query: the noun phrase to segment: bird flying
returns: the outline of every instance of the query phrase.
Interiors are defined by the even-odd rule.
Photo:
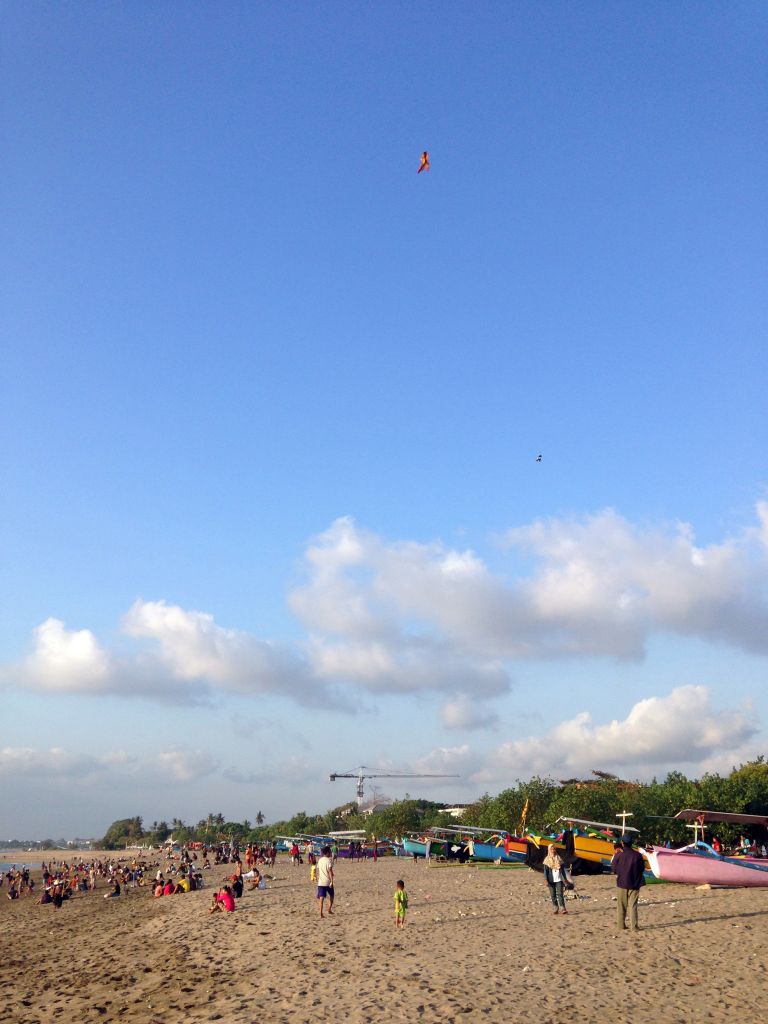
[[[536,458],[536,461],[540,463],[541,461],[542,463],[542,454],[538,454]]]

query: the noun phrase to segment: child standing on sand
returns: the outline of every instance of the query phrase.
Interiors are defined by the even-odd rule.
[[[320,918],[324,918],[324,903],[327,896],[328,900],[328,915],[333,914],[334,892],[334,877],[331,848],[327,846],[322,849],[322,855],[319,859],[316,866],[317,890],[317,900]]]
[[[403,929],[405,926],[405,920],[408,903],[408,898],[403,880],[397,880],[394,895],[395,927]]]

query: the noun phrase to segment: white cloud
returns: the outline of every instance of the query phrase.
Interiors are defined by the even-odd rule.
[[[440,717],[443,724],[446,728],[468,730],[488,728],[495,726],[498,722],[498,716],[494,713],[485,711],[478,703],[467,695],[461,695],[454,700],[446,703],[440,710]]]
[[[756,512],[758,520],[758,525],[755,534],[764,551],[768,552],[768,501],[759,501],[756,505]]]
[[[509,531],[504,539],[534,561],[531,574],[510,579],[495,573],[472,551],[451,549],[439,543],[386,542],[344,518],[337,521],[307,549],[307,582],[289,595],[290,605],[313,635],[309,654],[317,674],[341,677],[368,689],[432,689],[497,692],[510,688],[508,663],[517,659],[583,656],[642,657],[648,637],[658,631],[725,642],[752,651],[768,654],[768,502],[757,505],[758,526],[718,544],[697,546],[690,526],[650,527],[634,525],[610,509],[581,519],[550,519]],[[455,673],[439,682],[446,664],[434,671],[436,651],[447,664],[461,665],[468,679],[464,688]]]
[[[472,750],[467,743],[456,747],[437,747],[413,763],[413,772],[418,773],[434,773],[438,775],[456,775],[457,779],[423,778],[419,779],[419,786],[439,786],[443,788],[464,784],[480,770],[483,762],[481,755]]]
[[[520,591],[538,634],[538,654],[608,654],[620,657],[641,657],[648,634],[662,631],[722,641],[752,651],[768,654],[768,604],[766,597],[768,570],[765,548],[754,542],[756,531],[747,529],[738,537],[702,547],[696,545],[691,527],[682,523],[668,529],[636,526],[610,509],[581,520],[552,519],[508,532],[507,540],[539,559],[534,575],[522,583]],[[766,507],[757,506],[765,531]]]
[[[710,691],[707,687],[690,685],[677,688],[665,697],[650,697],[635,704],[625,719],[597,725],[589,712],[583,712],[571,719],[562,722],[543,735],[508,741],[499,747],[478,777],[480,781],[525,779],[537,774],[557,776],[584,773],[596,768],[636,771],[647,774],[659,768],[703,763],[717,754],[742,746],[759,731],[751,709],[733,710],[717,710],[712,705]]]
[[[51,748],[47,750],[39,750],[27,747],[5,747],[0,750],[0,778],[15,780],[34,778],[61,781],[102,776],[107,773],[116,755],[110,754],[100,757],[70,752],[62,748]]]
[[[309,659],[315,674],[321,678],[337,680],[375,693],[428,691],[449,692],[468,689],[480,696],[496,695],[509,689],[508,675],[501,663],[490,659],[473,659],[430,636],[404,637],[389,643],[351,640],[335,642],[315,637],[307,646]]]
[[[51,690],[77,690],[87,692],[99,692],[107,686],[112,669],[108,655],[101,648],[90,630],[68,631],[62,621],[50,617],[34,630],[34,651],[23,663],[21,673],[33,686]]]
[[[522,551],[533,567],[528,574],[493,572],[476,553],[436,543],[389,542],[342,517],[311,542],[305,553],[305,581],[288,595],[289,604],[308,632],[303,641],[283,644],[219,625],[211,614],[162,602],[136,600],[121,624],[130,643],[117,654],[103,648],[89,629],[67,630],[61,620],[50,618],[35,630],[33,653],[19,665],[1,670],[2,679],[28,688],[89,694],[109,694],[188,703],[210,700],[221,694],[270,694],[325,708],[354,707],[355,694],[434,692],[448,696],[441,717],[448,728],[469,728],[489,724],[489,716],[469,703],[509,692],[514,661],[571,657],[642,658],[648,638],[659,633],[693,636],[768,655],[768,501],[757,505],[757,524],[717,544],[697,545],[690,526],[638,526],[610,509],[584,518],[539,521],[507,532],[506,543]]]
[[[510,686],[509,672],[498,657],[465,644],[466,618],[478,614],[472,603],[478,578],[485,582],[489,575],[473,553],[445,550],[442,546],[407,543],[386,544],[378,537],[357,527],[351,518],[340,518],[311,545],[306,554],[307,583],[289,594],[289,605],[311,632],[306,652],[315,675],[376,692],[436,691],[449,693],[463,691],[489,695],[507,691]],[[461,589],[470,588],[466,601]]]
[[[216,624],[212,615],[159,602],[136,601],[123,620],[124,633],[136,639],[149,640],[157,646],[150,656],[162,670],[160,677],[195,683],[206,683],[214,689],[242,693],[277,693],[308,703],[316,703],[324,687],[322,681],[311,678],[304,659],[291,648],[259,639],[246,632],[222,628]]]
[[[159,753],[154,760],[160,772],[161,778],[169,776],[175,781],[184,783],[194,781],[211,774],[218,770],[219,762],[209,751],[197,749],[176,748]]]
[[[164,602],[136,601],[122,620],[123,634],[138,642],[134,651],[119,656],[106,653],[89,630],[69,631],[59,619],[49,619],[34,631],[34,651],[20,666],[3,668],[1,678],[28,688],[64,693],[99,694],[146,698],[163,702],[196,703],[208,701],[217,693],[259,694],[270,693],[285,696],[303,704],[339,707],[341,702],[323,680],[313,676],[303,655],[290,647],[260,640],[247,633],[219,627],[210,614],[187,610]]]
[[[43,750],[30,747],[7,747],[0,749],[0,778],[16,779],[31,778],[48,781],[95,780],[126,778],[135,783],[142,779],[156,781],[159,771],[163,785],[169,779],[175,782],[190,782],[219,771],[219,762],[209,751],[200,749],[173,748],[139,759],[123,750],[110,751],[99,755],[91,755],[70,751],[59,747]]]

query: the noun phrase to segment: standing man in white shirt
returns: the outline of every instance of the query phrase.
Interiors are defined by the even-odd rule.
[[[326,897],[328,898],[328,914],[333,914],[334,892],[334,876],[332,854],[331,848],[327,846],[322,849],[322,854],[316,864],[317,880],[317,898],[320,918],[324,918],[324,905]]]

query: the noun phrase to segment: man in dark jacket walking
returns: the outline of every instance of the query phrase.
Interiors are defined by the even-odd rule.
[[[627,929],[626,916],[629,911],[629,927],[632,932],[638,929],[637,910],[640,888],[645,884],[644,873],[645,866],[642,855],[632,848],[632,834],[624,834],[621,839],[621,847],[617,849],[612,859],[611,867],[617,878],[617,923],[620,930]]]

